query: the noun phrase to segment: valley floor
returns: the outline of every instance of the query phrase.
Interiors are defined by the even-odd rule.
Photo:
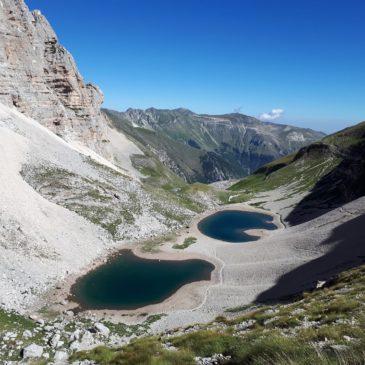
[[[365,232],[363,228],[365,223],[365,198],[361,198],[340,208],[334,210],[316,219],[298,226],[283,228],[273,231],[267,231],[263,237],[258,241],[240,244],[229,243],[208,238],[201,234],[196,226],[198,219],[194,222],[186,233],[180,237],[181,242],[185,237],[192,236],[197,237],[197,243],[189,247],[184,251],[212,257],[212,262],[219,262],[219,281],[207,285],[202,303],[192,309],[171,308],[161,320],[153,324],[152,328],[156,331],[161,331],[198,322],[210,321],[229,308],[240,306],[254,302],[261,302],[290,296],[308,289],[315,287],[318,280],[326,280],[344,269],[361,264],[365,255]],[[240,209],[254,209],[245,205],[239,205]],[[237,206],[231,205],[230,209]]]
[[[182,230],[175,240],[169,241],[158,247],[158,252],[146,253],[141,250],[141,246],[136,245],[132,247],[136,254],[147,258],[172,259],[182,259],[199,258],[208,260],[216,266],[210,282],[191,283],[178,290],[175,294],[162,303],[145,307],[132,311],[89,311],[100,319],[106,319],[113,322],[126,321],[135,321],[140,313],[163,314],[162,318],[151,325],[151,329],[156,333],[200,322],[208,322],[231,308],[249,304],[253,302],[263,302],[286,298],[316,286],[317,281],[327,280],[333,275],[347,268],[360,264],[365,254],[365,248],[361,243],[365,241],[365,233],[363,229],[365,222],[365,198],[361,198],[342,207],[331,211],[312,221],[293,227],[284,227],[279,213],[288,214],[291,209],[285,209],[285,200],[277,199],[276,204],[272,196],[264,195],[273,213],[275,223],[280,228],[273,231],[262,230],[253,232],[262,236],[260,240],[246,243],[230,243],[210,238],[202,234],[197,227],[198,222],[203,218],[219,210],[232,209],[255,211],[268,213],[269,211],[245,203],[228,205],[208,211],[196,217],[188,227]],[[183,250],[175,249],[176,245],[180,245],[189,237],[194,237],[197,241]],[[277,198],[280,191],[271,193]],[[261,198],[255,198],[265,205]]]

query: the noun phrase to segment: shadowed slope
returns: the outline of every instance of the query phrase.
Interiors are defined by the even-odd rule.
[[[328,253],[317,259],[311,261],[289,272],[281,277],[276,284],[276,285],[262,293],[256,298],[256,302],[263,302],[271,300],[279,300],[292,295],[294,293],[300,293],[304,290],[312,288],[316,280],[325,280],[336,274],[341,272],[349,268],[355,267],[364,262],[365,256],[365,213],[339,226],[333,230],[331,236],[326,240],[322,242],[322,245],[333,245],[333,249]]]

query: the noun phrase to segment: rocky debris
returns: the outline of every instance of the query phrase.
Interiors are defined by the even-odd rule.
[[[55,365],[62,364],[62,363],[66,363],[67,359],[68,359],[68,355],[66,351],[58,350],[57,352],[56,350],[54,357],[54,361]]]
[[[49,341],[49,345],[53,348],[55,348],[60,347],[60,343],[61,335],[58,333],[57,333],[53,335]]]
[[[95,327],[94,325],[95,330],[101,334],[106,337],[108,337],[110,333],[110,329],[101,323],[95,323]]]
[[[171,342],[164,342],[166,343],[162,343],[163,348],[170,351],[177,351],[178,349],[174,346],[173,346]]]
[[[33,343],[29,345],[22,350],[22,355],[24,359],[33,358],[38,358],[42,356],[43,352],[43,347]]]
[[[253,327],[256,322],[255,320],[251,319],[248,320],[243,322],[235,325],[235,329],[239,331],[245,330],[249,328]]]
[[[347,351],[349,350],[349,346],[336,344],[337,345],[331,345],[330,347],[334,350],[339,352],[343,351]]]
[[[17,335],[15,332],[9,331],[10,332],[5,332],[3,336],[3,340],[7,341],[13,339],[14,339],[18,336]]]
[[[316,289],[320,289],[324,287],[326,285],[326,281],[324,281],[318,280],[316,284]]]
[[[197,365],[217,365],[224,364],[228,363],[231,358],[231,356],[225,356],[222,354],[214,354],[213,356],[209,357],[196,357],[195,360]]]
[[[29,315],[29,318],[41,326],[43,326],[45,323],[45,321],[36,314],[33,314]]]
[[[275,316],[273,317],[268,319],[264,321],[264,326],[266,326],[271,323],[275,322],[275,321],[279,318]]]
[[[22,335],[22,337],[26,339],[32,337],[32,332],[29,330],[25,330]]]
[[[321,322],[315,321],[309,321],[307,316],[305,316],[302,321],[301,324],[302,327],[304,328],[317,327],[320,323]]]
[[[74,331],[70,336],[70,341],[76,341],[80,339],[82,332],[80,329],[78,329]]]

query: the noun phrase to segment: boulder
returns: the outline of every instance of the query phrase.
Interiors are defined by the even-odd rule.
[[[67,352],[59,350],[58,352],[57,350],[54,356],[54,360],[55,364],[64,363],[66,363],[68,356]]]
[[[49,341],[49,345],[53,348],[54,348],[58,347],[58,343],[59,343],[61,337],[60,334],[57,333],[53,335]]]
[[[110,329],[103,324],[101,323],[95,323],[94,327],[96,331],[102,334],[102,335],[108,337],[110,333]]]
[[[24,359],[33,358],[37,358],[42,356],[43,352],[43,347],[33,343],[26,347],[22,349],[22,356]]]

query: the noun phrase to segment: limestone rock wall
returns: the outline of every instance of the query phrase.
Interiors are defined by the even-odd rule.
[[[45,17],[37,10],[30,12],[23,0],[0,0],[0,102],[10,106],[14,106],[23,113],[35,119],[66,140],[78,140],[99,153],[105,152],[105,138],[103,138],[107,128],[105,117],[100,113],[100,107],[103,101],[103,95],[97,86],[85,82],[79,72],[72,56],[59,42],[55,33]]]

